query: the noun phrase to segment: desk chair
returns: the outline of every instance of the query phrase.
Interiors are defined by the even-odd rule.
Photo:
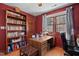
[[[55,32],[53,36],[55,37],[55,47],[63,47],[61,35],[59,32]]]

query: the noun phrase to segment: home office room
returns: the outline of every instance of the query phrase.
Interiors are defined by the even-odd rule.
[[[0,56],[79,56],[79,26],[78,27],[79,23],[79,15],[78,17],[79,13],[79,3],[0,3]]]

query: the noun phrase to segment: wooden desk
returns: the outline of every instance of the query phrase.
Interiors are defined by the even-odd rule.
[[[31,37],[30,40],[30,44],[35,47],[38,48],[39,52],[39,55],[43,55],[41,56],[45,55],[45,54],[48,50],[48,46],[47,41],[51,39],[52,38],[54,37],[51,36],[41,36],[43,37],[32,39]]]

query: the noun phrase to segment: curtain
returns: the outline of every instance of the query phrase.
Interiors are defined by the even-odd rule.
[[[41,32],[53,32],[53,26],[52,21],[53,23],[52,19],[53,20],[51,17],[47,17],[46,13],[45,15],[42,16],[42,20],[43,18],[42,23],[42,29],[43,31]]]
[[[67,22],[66,20],[67,24],[67,39],[69,42],[68,41],[69,45],[72,45],[70,46],[74,45],[74,35],[73,22],[73,12],[72,14],[73,10],[72,6],[67,8],[66,9],[66,14]]]
[[[43,15],[42,16],[42,32],[46,32],[47,30],[47,21],[46,14],[45,14]]]

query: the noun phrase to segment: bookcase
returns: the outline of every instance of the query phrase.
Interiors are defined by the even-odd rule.
[[[10,10],[6,10],[6,53],[10,53],[15,51],[20,50],[20,48],[26,44],[25,42],[26,40],[26,16],[18,12],[15,12]]]

